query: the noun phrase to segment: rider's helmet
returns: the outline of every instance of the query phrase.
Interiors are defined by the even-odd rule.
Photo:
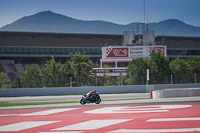
[[[93,92],[96,93],[96,89],[94,89]]]

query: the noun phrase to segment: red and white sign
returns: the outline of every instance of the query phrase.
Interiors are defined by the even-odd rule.
[[[106,57],[128,57],[128,48],[115,48],[110,47],[106,48]]]
[[[107,47],[102,47],[102,59],[113,59],[111,58],[120,59],[130,59],[139,58],[143,57],[143,58],[152,56],[153,53],[160,53],[164,55],[165,57],[166,55],[166,46],[120,46],[122,47],[118,46],[111,46]]]
[[[149,48],[149,56],[152,56],[153,53],[160,53],[165,56],[167,55],[165,55],[166,51],[165,53],[165,47],[151,46]]]

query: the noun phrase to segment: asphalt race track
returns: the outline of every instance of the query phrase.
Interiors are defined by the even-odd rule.
[[[36,102],[54,102],[71,101],[80,101],[82,95],[65,95],[63,96],[40,96],[34,97],[30,96],[24,97],[2,97],[0,98],[0,102],[4,102],[17,103]],[[129,99],[148,98],[150,97],[149,93],[125,93],[123,94],[100,94],[100,95],[103,100],[120,100]]]
[[[160,132],[158,133],[167,132],[177,132],[179,133],[184,132],[200,132],[200,102],[184,102],[180,103],[142,104],[133,104],[113,105],[83,106],[62,107],[54,108],[46,108],[26,109],[0,110],[0,133],[141,133]]]

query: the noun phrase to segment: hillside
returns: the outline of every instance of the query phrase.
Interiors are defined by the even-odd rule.
[[[121,25],[109,22],[101,21],[85,21],[73,18],[59,14],[49,11],[45,11],[32,15],[23,17],[12,23],[7,25],[0,28],[0,31],[17,31],[38,32],[50,32],[71,33],[85,33],[106,34],[122,34],[126,30],[136,30],[137,24],[138,23],[132,23],[125,25]],[[155,30],[156,34],[158,35],[179,36],[196,36],[200,37],[200,27],[195,27],[184,23],[178,20],[172,19],[168,19],[170,20],[166,20],[156,23],[149,23],[149,29],[154,30]],[[139,31],[141,32],[142,30],[141,25]]]

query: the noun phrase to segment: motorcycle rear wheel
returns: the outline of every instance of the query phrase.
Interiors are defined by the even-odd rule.
[[[96,99],[95,103],[97,104],[101,103],[101,98],[97,99]]]

